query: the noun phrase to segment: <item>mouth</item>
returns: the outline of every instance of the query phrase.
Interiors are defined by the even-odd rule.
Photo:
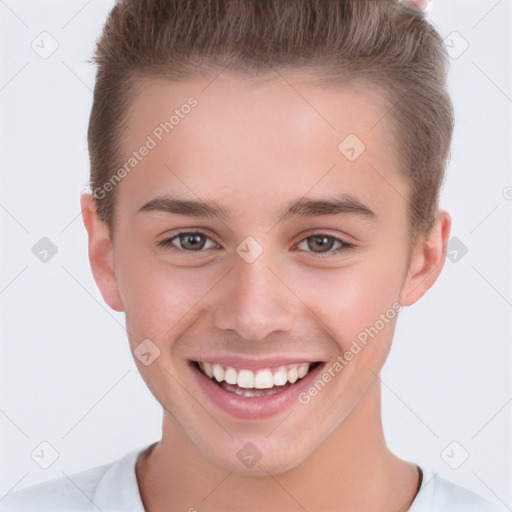
[[[209,400],[231,415],[243,419],[255,419],[269,417],[283,410],[295,402],[300,392],[307,388],[324,365],[324,361],[297,362],[257,368],[243,368],[243,363],[239,369],[229,365],[211,361],[189,361],[201,388]]]
[[[260,368],[256,370],[248,369],[238,369],[231,366],[208,362],[195,362],[196,366],[200,371],[223,389],[228,392],[247,397],[254,397],[265,396],[278,393],[289,387],[306,376],[310,370],[322,363],[296,363],[270,368]]]

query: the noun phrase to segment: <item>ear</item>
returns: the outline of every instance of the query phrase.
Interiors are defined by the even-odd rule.
[[[92,272],[97,285],[105,302],[113,309],[120,312],[124,310],[124,306],[118,290],[115,272],[113,244],[110,238],[110,233],[107,225],[100,218],[97,213],[95,198],[90,193],[82,193],[80,200],[83,222],[88,234],[88,254]]]
[[[400,298],[400,303],[405,306],[412,305],[424,295],[436,281],[445,263],[446,257],[444,248],[448,242],[451,229],[452,220],[448,212],[440,209],[432,228],[427,234],[420,237],[412,252],[406,277],[401,289]]]

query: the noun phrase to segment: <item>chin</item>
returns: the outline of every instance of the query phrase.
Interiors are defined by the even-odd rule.
[[[277,475],[293,469],[305,461],[309,456],[298,436],[288,434],[286,439],[293,440],[287,443],[277,439],[271,442],[263,437],[250,439],[246,437],[242,440],[238,441],[231,439],[223,454],[218,451],[219,446],[210,447],[202,452],[217,466],[240,475],[257,476]],[[302,447],[300,452],[296,451],[298,446]]]

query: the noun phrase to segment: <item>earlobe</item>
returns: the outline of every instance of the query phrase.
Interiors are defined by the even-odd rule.
[[[94,197],[88,193],[82,193],[80,199],[83,222],[88,234],[88,254],[92,272],[96,283],[105,302],[113,309],[120,312],[124,310],[124,306],[118,290],[117,281],[115,273],[114,256],[113,246],[111,241],[108,227],[98,216],[96,210],[96,205]]]
[[[400,295],[400,303],[405,306],[412,305],[424,295],[433,285],[437,279],[444,265],[446,258],[444,249],[449,239],[451,228],[451,218],[448,212],[441,210],[438,214],[433,227],[428,234],[420,238],[413,251],[407,274]]]

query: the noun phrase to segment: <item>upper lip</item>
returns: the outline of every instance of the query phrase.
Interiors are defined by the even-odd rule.
[[[310,356],[302,357],[287,357],[257,358],[250,358],[234,355],[209,355],[205,356],[203,355],[190,359],[195,362],[207,362],[220,364],[226,366],[230,366],[237,369],[252,369],[269,368],[289,365],[291,364],[310,363],[325,362],[319,358],[311,358]]]

